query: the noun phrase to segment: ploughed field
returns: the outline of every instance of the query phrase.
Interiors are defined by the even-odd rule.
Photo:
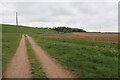
[[[80,32],[76,32],[74,33],[70,33],[62,34],[58,34],[46,35],[44,36],[50,37],[63,38],[69,39],[73,39],[86,40],[96,41],[105,42],[111,42],[118,43],[118,34],[116,33],[88,33]]]

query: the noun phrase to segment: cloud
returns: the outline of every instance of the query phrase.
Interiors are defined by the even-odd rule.
[[[85,1],[81,0],[2,0],[5,2],[118,2],[120,0],[83,0]]]
[[[19,23],[24,25],[39,26],[60,26],[64,25],[66,26],[82,28],[87,30],[88,31],[99,31],[98,27],[102,26],[102,31],[116,31],[118,22],[118,18],[117,3],[109,2],[15,2],[11,3],[7,3],[7,7],[8,6],[10,7],[3,10],[4,15],[2,15],[4,18],[4,23],[9,23],[13,24],[15,23],[14,18],[15,20],[15,11],[17,11],[19,15]],[[10,11],[9,8],[14,10],[12,11]]]

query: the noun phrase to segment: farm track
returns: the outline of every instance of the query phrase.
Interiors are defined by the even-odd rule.
[[[7,67],[3,76],[5,78],[31,78],[32,76],[31,75],[30,66],[27,54],[25,42],[25,38],[23,34],[22,37],[22,38],[17,49],[15,54],[12,58],[8,65],[7,66]]]
[[[51,55],[47,55],[49,54],[43,50],[30,36],[26,35],[29,41],[29,43],[30,43],[32,48],[35,52],[36,56],[38,60],[41,64],[41,68],[42,67],[44,72],[46,72],[46,76],[49,78],[74,78],[72,74],[64,69],[64,68],[53,59],[49,56]]]

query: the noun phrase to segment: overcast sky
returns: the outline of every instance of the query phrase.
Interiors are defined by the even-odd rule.
[[[3,0],[0,5],[0,13],[0,17],[2,17],[2,19],[0,19],[0,23],[9,24],[15,24],[15,13],[17,10],[19,17],[19,24],[22,25],[26,25],[34,27],[47,27],[66,26],[71,27],[80,28],[84,29],[88,31],[100,31],[105,32],[103,31],[112,32],[117,32],[118,30],[118,0],[101,0],[101,3],[100,0],[61,0],[62,1],[48,0],[29,0],[29,2],[25,0],[13,0],[11,1]]]

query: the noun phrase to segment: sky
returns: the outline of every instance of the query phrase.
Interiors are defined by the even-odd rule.
[[[0,1],[0,15],[1,19],[0,20],[0,24],[15,24],[15,12],[18,12],[18,15],[19,25],[22,25],[34,27],[60,27],[64,26],[68,27],[77,28],[83,29],[89,32],[118,32],[118,0],[28,0],[4,0]]]

